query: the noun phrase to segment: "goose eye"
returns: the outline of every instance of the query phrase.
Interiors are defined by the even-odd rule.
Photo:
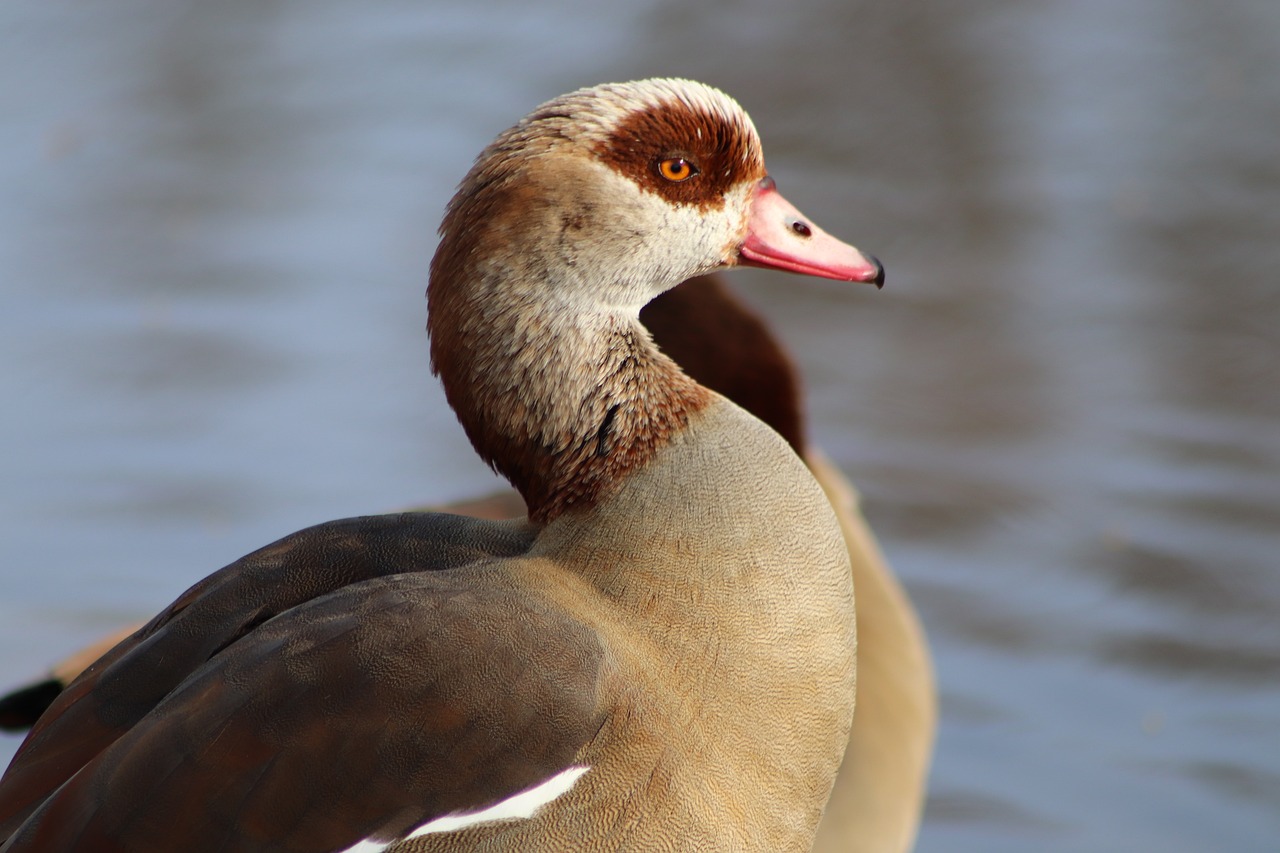
[[[663,178],[673,182],[683,182],[699,173],[699,169],[686,158],[666,158],[658,163],[658,171]]]

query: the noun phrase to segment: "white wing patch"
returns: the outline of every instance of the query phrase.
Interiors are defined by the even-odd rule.
[[[494,805],[478,811],[449,815],[435,819],[414,830],[407,838],[412,838],[427,834],[449,832],[486,823],[515,819],[527,819],[533,817],[540,808],[568,792],[590,768],[586,766],[572,766],[547,780]]]
[[[390,846],[426,834],[451,832],[487,823],[533,817],[540,808],[568,792],[590,768],[586,766],[573,766],[532,787],[494,805],[477,811],[453,814],[434,819],[416,829],[403,839],[397,839],[389,841],[364,840],[348,848],[340,853],[380,853]]]
[[[385,842],[369,840],[367,839],[356,844],[339,852],[342,853],[380,853],[386,849],[392,843],[391,841]]]

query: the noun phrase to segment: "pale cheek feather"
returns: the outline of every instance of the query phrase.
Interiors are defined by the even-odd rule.
[[[590,768],[586,766],[573,766],[543,782],[494,805],[478,811],[449,815],[432,820],[412,832],[403,839],[383,842],[370,839],[362,841],[346,849],[341,853],[379,853],[392,844],[424,835],[459,831],[470,827],[501,821],[532,818],[539,809],[571,790],[576,783]]]
[[[587,221],[586,228],[564,247],[578,260],[553,294],[542,293],[548,301],[558,301],[576,315],[586,311],[611,310],[631,314],[662,291],[696,275],[702,274],[732,262],[733,251],[744,236],[751,187],[741,187],[728,194],[724,208],[704,212],[691,205],[675,204],[656,194],[642,189],[630,179],[595,161],[579,167],[595,171],[590,193],[596,201],[596,217]],[[592,270],[590,278],[572,275],[576,268]]]
[[[670,273],[676,279],[667,286],[673,286],[690,277],[712,271],[732,262],[736,254],[736,248],[745,236],[746,205],[730,193],[722,210],[703,213],[693,207],[665,205],[667,216],[666,227],[680,230],[689,237],[680,243],[681,250],[677,253],[670,245],[660,244],[653,247],[661,255],[664,262],[670,265]]]
[[[642,190],[629,180],[617,178],[626,185],[628,193],[637,196],[634,208],[635,221],[645,225],[642,245],[636,246],[633,239],[616,259],[619,275],[630,274],[634,278],[634,271],[644,269],[647,279],[632,282],[648,289],[643,296],[644,302],[687,279],[731,264],[736,256],[736,247],[744,240],[752,187],[740,187],[726,195],[723,207],[706,211],[689,204],[674,204],[654,193]]]

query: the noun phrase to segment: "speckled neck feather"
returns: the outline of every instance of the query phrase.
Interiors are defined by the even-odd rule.
[[[519,306],[497,306],[485,322],[490,334],[478,335],[462,315],[467,296],[449,285],[458,278],[433,279],[431,310],[432,358],[449,400],[478,454],[515,486],[525,500],[532,521],[549,522],[571,508],[589,506],[606,497],[630,472],[644,465],[711,397],[655,347],[640,324],[607,317],[601,325],[557,328],[563,318],[531,314]]]

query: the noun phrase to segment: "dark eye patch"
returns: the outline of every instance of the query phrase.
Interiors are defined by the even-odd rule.
[[[633,112],[621,122],[610,137],[598,147],[597,154],[606,162],[644,189],[653,192],[674,203],[693,205],[703,210],[723,208],[726,193],[740,183],[757,181],[765,174],[758,144],[752,131],[741,123],[680,101]],[[663,174],[661,165],[668,160],[683,160],[695,167],[697,179],[677,180]]]

